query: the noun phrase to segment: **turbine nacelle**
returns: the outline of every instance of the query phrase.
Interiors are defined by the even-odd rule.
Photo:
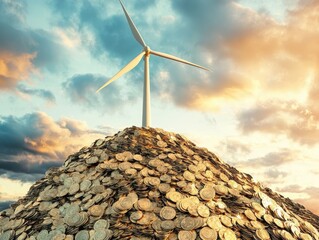
[[[117,73],[108,81],[95,92],[98,92],[105,87],[126,73],[132,70],[141,60],[144,56],[145,63],[144,72],[144,83],[143,114],[143,118],[142,127],[150,127],[150,92],[149,69],[149,58],[150,54],[165,58],[186,64],[199,68],[209,71],[209,69],[201,66],[182,59],[169,54],[164,53],[151,50],[149,46],[146,45],[142,37],[134,23],[130,17],[123,4],[120,0],[119,0],[133,35],[137,42],[143,47],[143,51],[132,60],[122,69]]]
[[[149,56],[151,54],[151,50],[149,46],[145,46],[144,48],[145,56]]]

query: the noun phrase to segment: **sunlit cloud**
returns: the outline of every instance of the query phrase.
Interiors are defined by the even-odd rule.
[[[18,161],[20,159],[30,161],[32,161],[32,156],[39,156],[36,161],[42,158],[42,161],[49,160],[55,160],[61,162],[70,154],[78,150],[85,144],[89,144],[96,139],[103,136],[102,132],[90,130],[82,121],[66,118],[56,121],[53,118],[42,112],[38,112],[25,115],[19,118],[11,116],[3,117],[0,122],[0,141],[2,146],[0,153],[3,159]]]
[[[14,88],[18,82],[27,80],[30,74],[36,71],[36,70],[32,62],[32,60],[36,57],[35,53],[31,54],[25,53],[20,54],[16,54],[11,52],[4,51],[0,51],[0,90],[6,90]]]
[[[60,28],[56,28],[54,32],[56,33],[56,34],[60,39],[63,45],[69,48],[74,48],[79,46],[81,40],[80,36],[75,30],[71,28],[65,29]]]
[[[14,180],[0,176],[0,183],[1,181],[0,190],[0,197],[1,201],[14,201],[18,198],[26,194],[32,184],[31,182],[22,182],[18,180]]]

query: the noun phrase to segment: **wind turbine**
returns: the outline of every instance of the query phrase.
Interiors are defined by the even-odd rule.
[[[122,69],[117,73],[108,81],[95,92],[98,92],[112,82],[116,80],[126,73],[130,71],[135,68],[144,56],[144,83],[143,106],[143,114],[142,127],[149,127],[151,122],[150,103],[150,90],[149,67],[149,58],[151,54],[186,64],[199,68],[209,71],[209,69],[201,66],[182,59],[169,54],[164,53],[155,51],[150,49],[150,47],[146,45],[142,37],[134,23],[130,17],[123,4],[121,0],[119,0],[129,25],[134,37],[137,41],[143,48],[143,51],[130,62]]]

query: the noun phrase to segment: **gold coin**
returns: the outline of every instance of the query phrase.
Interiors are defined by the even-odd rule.
[[[166,194],[166,198],[176,203],[177,202],[181,200],[182,198],[182,194],[178,192],[174,191],[171,191]]]
[[[208,207],[202,204],[197,207],[197,212],[199,215],[200,216],[205,218],[209,217],[210,213],[210,211]]]
[[[160,183],[158,186],[158,190],[162,193],[166,193],[170,191],[171,187],[170,184],[164,183]]]
[[[193,175],[190,171],[186,171],[183,173],[183,177],[188,181],[194,182],[196,180],[194,174]]]
[[[105,207],[104,207],[101,205],[92,205],[94,206],[90,207],[88,211],[91,216],[93,216],[98,217],[103,215],[104,213]]]
[[[134,211],[136,212],[132,212],[130,216],[130,220],[133,222],[135,222],[139,220],[143,217],[143,212],[141,211]]]
[[[138,154],[134,154],[136,155],[133,155],[133,159],[137,161],[142,161],[143,159],[144,158],[140,155]]]
[[[244,213],[245,215],[248,219],[253,220],[255,221],[256,219],[256,217],[254,213],[249,209],[247,209],[247,211],[246,209]]]
[[[263,218],[264,218],[265,221],[269,224],[271,224],[273,221],[273,217],[272,216],[268,214],[264,214]]]
[[[168,154],[168,158],[174,161],[178,159],[176,157],[175,154],[171,153],[170,153]]]
[[[212,200],[215,196],[215,189],[212,187],[204,187],[199,193],[201,198],[206,201]]]
[[[144,211],[148,211],[152,210],[152,204],[150,200],[146,198],[141,198],[143,199],[139,199],[137,202],[137,205],[138,209]]]
[[[198,216],[199,215],[197,210],[198,206],[196,205],[190,205],[187,209],[190,215],[194,216]]]
[[[313,240],[313,238],[308,234],[304,233],[300,233],[299,237],[303,240]]]
[[[162,218],[166,220],[170,220],[174,218],[175,218],[176,214],[176,212],[174,208],[167,206],[166,206],[162,208],[160,212],[161,219]]]
[[[261,222],[257,221],[252,221],[254,220],[250,221],[251,224],[254,229],[260,229],[264,228],[264,226]]]
[[[227,184],[233,189],[237,189],[238,187],[238,183],[237,182],[233,180],[229,180]]]
[[[221,224],[220,220],[218,216],[211,216],[207,218],[207,225],[211,228],[218,231],[219,230],[223,228],[222,223]]]
[[[200,230],[199,234],[200,238],[204,240],[215,240],[217,239],[217,235],[216,231],[208,227],[204,227]]]
[[[226,186],[222,185],[215,185],[214,188],[217,194],[218,193],[220,195],[227,195],[228,191],[228,188]]]
[[[157,146],[162,147],[160,148],[164,148],[167,147],[167,143],[163,141],[162,142],[161,140],[157,142]]]
[[[236,240],[237,238],[234,232],[230,229],[226,229],[226,230],[223,235],[223,239],[228,240]]]
[[[189,217],[184,217],[186,218],[182,219],[181,223],[181,227],[184,231],[185,230],[189,231],[194,229],[196,225],[196,223],[194,219],[195,218]]]
[[[220,173],[220,178],[223,182],[228,183],[229,182],[229,178],[223,173]]]
[[[281,220],[280,220],[276,218],[273,219],[273,220],[276,225],[281,228],[284,228],[284,226]]]
[[[162,221],[161,224],[161,228],[165,231],[169,231],[174,229],[175,228],[175,224],[174,221],[168,220],[164,220],[166,221]]]
[[[288,232],[284,230],[281,231],[281,237],[282,235],[283,239],[288,240],[294,240],[295,238]]]
[[[224,215],[223,215],[221,216],[220,217],[221,222],[224,226],[228,227],[232,227],[233,225],[232,226],[231,218],[228,217]]]
[[[268,234],[267,230],[263,229],[257,229],[256,233],[257,237],[261,240],[269,240],[271,239],[269,233]]]
[[[190,231],[183,230],[179,231],[178,235],[178,239],[181,240],[195,240],[196,238],[196,232],[194,231]]]

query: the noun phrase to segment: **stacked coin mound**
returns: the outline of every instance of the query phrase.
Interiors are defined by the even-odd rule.
[[[95,141],[91,147],[86,147],[69,157],[62,167],[48,170],[45,177],[34,184],[26,196],[15,203],[10,208],[0,213],[0,240],[14,239],[53,240],[73,239],[77,240],[134,239],[177,239],[184,240],[201,239],[206,240],[223,239],[227,240],[244,239],[258,239],[262,240],[277,239],[301,239],[306,240],[319,239],[319,217],[313,214],[302,206],[291,201],[254,182],[249,175],[240,172],[217,158],[214,154],[196,146],[182,136],[157,129],[147,129],[131,127],[113,136]]]

